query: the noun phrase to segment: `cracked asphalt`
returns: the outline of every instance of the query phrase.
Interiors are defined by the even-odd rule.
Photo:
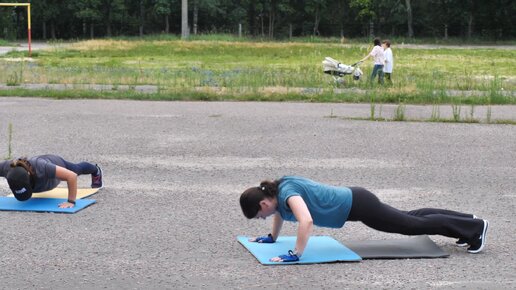
[[[8,123],[13,127],[12,156],[56,153],[71,161],[91,161],[99,164],[104,170],[105,188],[94,197],[98,202],[76,214],[0,212],[0,245],[1,289],[187,289],[191,288],[270,289],[388,289],[393,288],[516,289],[515,235],[516,183],[516,126],[510,125],[403,122],[377,122],[332,118],[327,115],[343,116],[369,110],[369,105],[300,103],[206,102],[172,102],[93,100],[57,100],[30,98],[1,97],[0,102],[0,158],[8,154]],[[274,267],[260,265],[236,240],[237,235],[259,235],[270,233],[270,221],[245,220],[237,200],[246,187],[257,185],[263,179],[274,178],[294,173],[334,185],[364,186],[374,192],[384,201],[398,208],[440,207],[473,213],[490,221],[487,247],[481,254],[473,255],[454,245],[454,240],[437,236],[431,238],[451,256],[445,259],[369,260],[358,263],[341,263]],[[340,241],[401,238],[401,236],[374,231],[358,223],[347,223],[344,228],[336,230],[316,228],[314,234],[331,236]],[[296,224],[285,223],[282,235],[296,235]],[[7,194],[9,190],[5,180],[0,180],[0,193]],[[79,177],[80,186],[89,186],[89,177]]]

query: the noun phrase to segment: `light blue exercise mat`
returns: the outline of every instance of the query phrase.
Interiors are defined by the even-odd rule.
[[[360,261],[361,257],[333,238],[326,236],[311,236],[302,256],[299,261],[286,263],[284,262],[270,262],[269,259],[280,255],[288,254],[288,250],[292,250],[295,248],[296,236],[280,236],[275,243],[263,243],[249,242],[249,237],[242,236],[238,236],[237,239],[249,252],[256,257],[261,264],[266,265],[310,264],[317,263],[342,262],[353,262]]]
[[[95,200],[91,199],[76,199],[76,205],[72,208],[59,208],[59,204],[66,201],[68,199],[47,198],[32,198],[26,201],[19,201],[12,197],[0,197],[0,211],[27,211],[44,212],[67,213],[75,213],[96,202]]]

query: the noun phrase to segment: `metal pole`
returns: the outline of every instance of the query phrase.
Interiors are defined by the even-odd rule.
[[[32,53],[31,44],[31,22],[30,3],[0,3],[0,7],[4,6],[9,6],[13,7],[18,6],[23,6],[27,7],[28,29],[28,41],[29,57],[31,57],[31,51]]]
[[[28,44],[29,52],[29,56],[30,58],[32,53],[31,44],[31,9],[30,2],[27,7],[28,23]]]
[[[188,21],[188,0],[182,0],[181,3],[182,8],[181,11],[181,32],[182,30],[181,37],[183,39],[187,39],[188,37],[189,32]]]

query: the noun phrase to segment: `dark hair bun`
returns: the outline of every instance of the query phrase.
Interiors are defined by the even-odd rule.
[[[265,196],[269,197],[273,197],[277,196],[277,190],[278,186],[276,182],[274,181],[262,181],[260,184],[260,189],[264,192]]]

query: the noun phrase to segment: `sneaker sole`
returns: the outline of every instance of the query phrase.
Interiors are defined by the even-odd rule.
[[[462,244],[456,243],[456,246],[461,247],[465,247],[469,245],[467,242],[465,243],[460,243]],[[475,215],[472,216],[473,219],[476,219],[479,218]]]
[[[479,249],[475,250],[468,250],[469,253],[475,254],[481,252],[485,246],[486,242],[486,235],[489,224],[490,223],[486,220],[482,220],[484,221],[484,226],[483,231],[481,236],[482,238],[482,243]]]

